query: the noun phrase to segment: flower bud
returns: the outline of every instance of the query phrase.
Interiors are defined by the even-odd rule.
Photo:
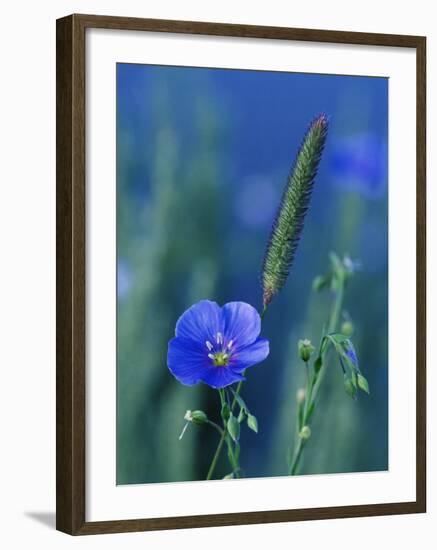
[[[305,425],[305,427],[304,425],[299,433],[299,437],[302,439],[306,440],[310,438],[311,436],[311,430],[309,426]]]
[[[302,340],[299,340],[298,345],[298,350],[300,358],[305,362],[308,362],[311,356],[315,349],[310,340],[306,339]]]
[[[349,320],[347,320],[343,322],[341,326],[341,332],[344,336],[349,337],[351,337],[353,333],[354,329],[353,323]]]
[[[206,414],[202,411],[201,410],[197,410],[193,411],[187,410],[184,419],[195,424],[201,424],[206,423],[208,419]]]
[[[345,375],[344,383],[344,387],[347,394],[351,397],[355,399],[357,391],[355,386],[352,380]]]
[[[305,402],[306,397],[306,393],[304,388],[299,388],[296,394],[296,399],[298,404],[301,405]]]
[[[357,376],[357,382],[358,386],[360,389],[368,394],[370,393],[369,386],[369,385],[366,378],[360,373],[358,373]]]

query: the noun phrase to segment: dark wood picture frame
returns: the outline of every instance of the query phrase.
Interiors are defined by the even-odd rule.
[[[56,432],[57,438],[57,530],[74,535],[247,524],[426,512],[426,248],[426,37],[226,24],[86,15],[71,15],[57,21],[57,151],[57,200],[57,410]],[[85,521],[85,433],[86,421],[85,398],[85,295],[86,281],[85,272],[86,244],[85,221],[85,35],[86,28],[97,28],[288,40],[410,48],[416,50],[417,118],[417,175],[416,182],[417,204],[417,323],[416,497],[415,501],[407,502],[207,515],[90,522]]]

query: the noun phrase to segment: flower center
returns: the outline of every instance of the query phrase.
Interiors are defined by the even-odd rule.
[[[227,353],[223,352],[217,352],[213,354],[212,353],[213,357],[212,358],[214,366],[225,366],[228,364],[229,360],[229,356]]]
[[[222,333],[218,332],[215,336],[212,344],[208,339],[205,343],[206,347],[208,351],[208,356],[212,361],[214,366],[220,367],[228,365],[232,354],[232,349],[234,345],[234,341],[230,339],[227,343]]]

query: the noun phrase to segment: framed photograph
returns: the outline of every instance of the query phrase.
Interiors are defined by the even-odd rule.
[[[426,512],[425,272],[426,42],[424,37],[71,14],[57,22],[57,529],[73,535]]]

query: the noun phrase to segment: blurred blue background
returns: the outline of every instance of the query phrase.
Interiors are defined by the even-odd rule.
[[[117,332],[117,484],[204,479],[218,440],[212,428],[190,426],[182,441],[178,441],[186,409],[202,409],[217,421],[218,393],[206,386],[184,387],[174,379],[166,367],[167,342],[173,335],[177,317],[193,303],[206,297],[221,304],[237,299],[261,307],[260,268],[269,232],[291,164],[310,121],[321,112],[330,116],[330,129],[296,261],[286,287],[271,306],[263,324],[263,335],[270,340],[271,352],[268,360],[250,370],[242,394],[259,421],[259,435],[243,430],[241,464],[247,477],[285,475],[287,451],[293,436],[296,391],[304,382],[304,373],[296,354],[298,338],[309,338],[317,342],[329,311],[330,295],[312,293],[312,279],[327,270],[330,250],[359,260],[362,266],[347,288],[345,307],[355,324],[354,342],[372,393],[354,402],[344,393],[341,369],[332,359],[313,426],[313,435],[306,448],[302,474],[385,470],[388,466],[387,247],[387,165],[388,81],[384,78],[117,64],[117,225],[118,299]],[[224,455],[216,474],[227,474],[226,459]]]

